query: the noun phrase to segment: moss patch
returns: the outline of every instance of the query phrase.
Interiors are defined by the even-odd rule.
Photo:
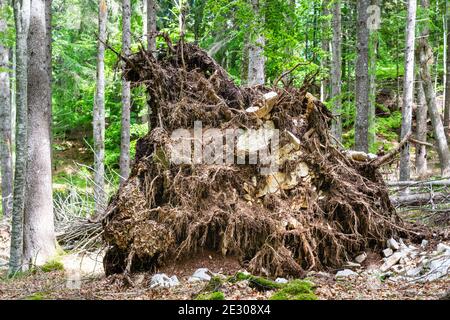
[[[239,272],[228,280],[232,283],[234,283],[245,280],[249,281],[249,283],[250,287],[254,288],[260,291],[265,291],[270,290],[281,289],[283,286],[283,284],[278,283],[274,281],[261,277],[257,276],[254,276],[250,274],[246,274],[242,272]]]
[[[216,291],[214,292],[200,294],[194,299],[196,300],[225,300],[224,292]]]
[[[295,280],[288,283],[281,289],[275,293],[270,297],[270,300],[317,300],[317,296],[314,293],[313,287],[313,283],[303,280]]]
[[[31,295],[25,298],[25,300],[44,300],[46,298],[46,294],[43,292],[36,292]]]
[[[64,265],[60,262],[56,260],[50,260],[43,265],[39,267],[39,271],[40,270],[44,272],[60,271],[64,270]]]

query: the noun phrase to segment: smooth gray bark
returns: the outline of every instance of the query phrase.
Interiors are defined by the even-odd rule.
[[[443,63],[446,63],[446,70],[445,91],[445,96],[444,119],[444,125],[446,130],[447,136],[448,141],[450,136],[449,134],[450,130],[450,1],[447,1],[446,10],[446,22],[447,28],[446,26],[447,31],[446,40],[447,38],[446,45],[446,61]]]
[[[48,63],[48,37],[52,37],[48,33],[46,7],[46,0],[31,0],[30,23],[27,40],[28,56],[28,97],[27,101],[28,111],[28,125],[27,136],[28,148],[26,178],[26,195],[24,213],[24,240],[23,244],[24,256],[24,263],[29,266],[45,264],[55,253],[55,241],[52,189],[51,142],[50,122],[51,116],[51,82]]]
[[[428,114],[427,105],[423,88],[422,82],[419,78],[416,85],[417,89],[417,104],[416,113],[416,138],[418,141],[427,142],[427,119]],[[416,152],[415,164],[417,176],[421,179],[425,177],[427,172],[427,151],[425,145],[416,144],[415,148]]]
[[[147,7],[146,27],[147,31],[147,49],[151,52],[155,58],[157,54],[156,49],[156,35],[157,31],[156,16],[157,7],[156,6],[156,0],[143,0],[146,1]],[[148,110],[148,128],[149,132],[155,127],[157,122],[156,107],[149,97],[147,102],[148,106],[147,108]]]
[[[12,136],[11,119],[12,109],[11,98],[10,75],[11,66],[9,52],[11,50],[0,42],[0,149],[1,183],[2,211],[3,217],[10,217],[12,210],[13,178],[12,147]],[[7,22],[0,17],[0,36],[7,31]],[[0,11],[4,10],[7,4],[6,0],[0,0]]]
[[[104,144],[105,134],[105,79],[104,64],[105,52],[106,34],[107,12],[107,5],[106,0],[99,0],[98,27],[98,35],[99,39],[98,43],[97,64],[97,85],[95,97],[93,116],[94,157],[94,199],[95,203],[94,208],[94,215],[97,217],[101,215],[105,209],[106,203],[105,178],[104,160],[105,156],[105,148]]]
[[[416,17],[417,7],[417,0],[412,0],[408,2],[408,10],[406,30],[406,37],[405,41],[406,45],[405,50],[405,71],[403,87],[403,102],[402,117],[401,138],[405,137],[411,131],[412,121],[413,85],[414,87],[414,62],[415,34]],[[401,152],[400,159],[400,172],[399,177],[400,181],[410,180],[410,143],[407,142]]]
[[[146,0],[147,2],[147,32],[148,50],[152,52],[155,56],[156,54],[156,35],[157,31],[156,18],[156,0]]]
[[[121,138],[120,161],[120,183],[122,183],[128,178],[130,169],[130,109],[131,103],[130,86],[130,82],[126,81],[124,77],[122,79],[122,104],[121,127]],[[130,55],[131,35],[131,4],[130,0],[123,0],[122,7],[122,51],[125,56]]]
[[[253,8],[254,14],[258,23],[255,22],[255,27],[249,41],[249,55],[248,78],[248,85],[261,85],[265,83],[265,58],[264,53],[265,39],[261,29],[264,22],[264,18],[260,11],[260,0],[251,0],[251,4]]]
[[[30,0],[18,0],[14,2],[14,11],[16,31],[16,153],[13,194],[12,226],[9,268],[8,274],[14,274],[22,269],[23,245],[23,219],[25,200],[26,172],[27,160],[27,115],[28,111],[27,104],[27,38],[30,20]]]
[[[321,61],[321,68],[324,69],[329,68],[330,62],[328,57],[330,46],[330,40],[328,34],[330,27],[330,23],[327,21],[323,23],[322,30],[321,48],[325,55]],[[329,97],[329,78],[325,77],[321,82],[321,92],[320,96],[322,101],[327,101]],[[330,14],[329,5],[329,0],[323,0],[322,5],[322,12],[324,16],[328,16]]]
[[[439,156],[442,176],[450,176],[450,154],[443,124],[436,103],[436,98],[434,88],[432,81],[430,69],[434,62],[433,59],[433,52],[428,42],[429,28],[428,20],[426,21],[426,25],[423,29],[420,39],[418,41],[418,46],[420,69],[420,75],[428,107],[428,112],[432,123],[434,135],[436,141],[437,151]],[[429,0],[422,0],[421,5],[427,11],[429,7]]]
[[[370,44],[371,46],[370,51],[369,74],[369,117],[368,121],[369,127],[368,140],[369,148],[375,144],[376,140],[376,92],[377,88],[376,83],[377,59],[378,54],[379,38],[378,30],[374,29],[371,30],[370,39]],[[372,5],[380,7],[380,0],[372,0]]]
[[[355,149],[358,151],[368,152],[369,147],[368,142],[369,101],[369,74],[368,70],[369,52],[369,30],[367,27],[368,16],[367,9],[370,3],[370,0],[359,0],[357,3],[357,57],[355,69],[356,87],[355,93],[356,105],[355,136]]]
[[[331,75],[331,99],[333,107],[333,111],[334,119],[332,123],[332,133],[338,141],[342,141],[342,120],[341,116],[342,110],[341,85],[342,71],[341,67],[342,45],[342,34],[341,11],[341,0],[336,0],[333,5],[332,28],[333,32],[332,43],[332,52]]]

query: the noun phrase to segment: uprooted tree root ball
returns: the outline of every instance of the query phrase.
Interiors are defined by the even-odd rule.
[[[147,87],[152,114],[150,119],[153,130],[137,144],[135,161],[130,178],[121,187],[110,203],[103,220],[104,238],[109,246],[104,262],[106,274],[147,270],[193,255],[203,249],[216,250],[224,255],[235,256],[251,273],[269,276],[302,276],[304,270],[338,267],[361,251],[382,247],[387,238],[401,231],[401,222],[389,200],[387,190],[377,169],[370,161],[358,162],[348,157],[336,144],[329,133],[331,115],[323,104],[307,92],[309,85],[308,80],[301,88],[237,87],[220,66],[197,46],[186,43],[173,45],[168,41],[167,52],[160,52],[157,59],[144,50],[124,59],[127,71],[126,76],[134,85],[143,84]],[[194,121],[201,121],[203,131],[209,128],[228,129],[239,128],[254,129],[268,127],[280,129],[278,172],[267,175],[261,174],[261,165],[239,164],[174,164],[170,159],[173,144],[172,131],[181,128],[194,129]]]

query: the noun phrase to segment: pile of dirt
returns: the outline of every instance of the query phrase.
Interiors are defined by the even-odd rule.
[[[249,272],[271,276],[302,276],[305,270],[338,267],[363,250],[382,248],[388,238],[399,232],[401,223],[390,202],[386,187],[375,165],[369,160],[357,161],[341,150],[329,133],[331,115],[323,104],[307,92],[311,79],[307,79],[301,88],[238,87],[218,64],[202,50],[193,44],[184,43],[173,45],[167,40],[167,49],[155,58],[144,50],[124,59],[126,67],[126,77],[135,85],[143,85],[147,87],[152,114],[150,118],[153,130],[137,144],[135,162],[130,176],[112,199],[103,220],[104,238],[109,246],[104,261],[106,274],[149,270],[175,262],[204,250],[213,250],[225,256],[235,257]],[[177,142],[173,134],[177,129],[184,128],[193,131],[195,121],[201,121],[203,137],[199,142],[204,151],[211,151],[211,140],[206,138],[208,129],[215,128],[223,132],[228,129],[279,129],[279,139],[263,136],[272,141],[276,140],[279,146],[270,144],[270,151],[277,156],[278,170],[268,174],[263,172],[264,164],[248,164],[252,155],[268,144],[268,140],[252,140],[248,145],[241,143],[248,131],[238,135],[233,163],[194,164],[184,163],[175,164],[172,158]],[[236,164],[239,154],[247,164]]]

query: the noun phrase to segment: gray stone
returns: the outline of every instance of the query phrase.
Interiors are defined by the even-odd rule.
[[[383,250],[383,253],[384,257],[388,257],[392,255],[393,254],[393,250],[390,248],[386,248],[388,249]]]
[[[156,274],[152,276],[150,284],[150,288],[164,287],[167,288],[176,286],[180,284],[176,276],[169,277],[165,274]]]
[[[211,278],[212,273],[206,268],[198,268],[194,273],[191,278],[196,278],[200,280],[201,281],[209,281]]]
[[[389,270],[390,268],[398,263],[403,256],[404,258],[404,253],[400,252],[395,252],[395,253],[391,255],[391,256],[385,259],[385,263],[380,267],[380,271],[383,272],[385,272]]]
[[[284,278],[278,278],[274,281],[277,283],[285,284],[288,283],[288,280]]]
[[[345,270],[338,271],[335,277],[337,279],[348,278],[357,277],[358,275],[357,273],[349,269],[343,269]]]
[[[450,246],[443,243],[439,243],[437,246],[437,249],[436,249],[438,253],[447,252],[447,251],[450,252]]]
[[[349,261],[347,261],[345,265],[345,267],[352,268],[357,268],[361,267],[361,264]]]
[[[409,277],[415,277],[419,276],[423,269],[422,265],[417,267],[413,268],[406,271],[405,275]]]
[[[425,249],[428,244],[428,240],[424,239],[423,239],[421,243],[421,248],[424,249]]]
[[[359,255],[355,258],[355,261],[360,264],[365,261],[367,257],[367,253],[363,252],[365,253],[363,253]]]
[[[400,247],[399,243],[393,238],[390,238],[387,242],[387,247],[392,249],[393,250],[398,250]]]

